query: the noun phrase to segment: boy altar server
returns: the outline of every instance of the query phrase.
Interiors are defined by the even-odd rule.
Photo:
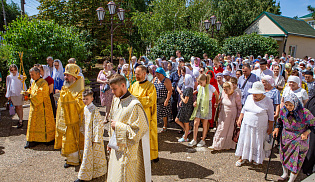
[[[84,136],[85,136],[83,158],[79,173],[78,178],[75,182],[86,181],[92,180],[92,178],[96,178],[105,175],[107,171],[107,163],[105,155],[104,145],[103,141],[104,125],[100,114],[96,106],[92,103],[93,99],[93,92],[90,90],[85,90],[83,93],[83,101],[86,106],[84,108],[85,127]]]

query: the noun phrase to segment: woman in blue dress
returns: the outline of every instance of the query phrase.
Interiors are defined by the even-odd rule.
[[[55,93],[59,92],[61,89],[63,85],[64,81],[64,71],[63,66],[60,60],[56,59],[55,61],[54,59],[53,77],[52,77],[54,80],[54,89]]]

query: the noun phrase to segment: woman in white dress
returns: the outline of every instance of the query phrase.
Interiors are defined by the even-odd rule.
[[[18,68],[15,64],[11,64],[9,68],[10,72],[10,75],[7,76],[6,81],[6,96],[5,96],[9,101],[10,99],[15,107],[16,112],[19,118],[19,122],[18,123],[17,128],[21,128],[23,125],[23,95],[20,94],[23,89],[23,85],[19,77],[22,79],[24,77],[18,73]]]
[[[235,155],[240,157],[236,163],[236,167],[240,167],[247,159],[249,162],[253,161],[255,165],[262,164],[263,161],[266,155],[263,146],[266,136],[272,133],[273,128],[274,114],[274,109],[272,100],[264,95],[265,91],[264,86],[261,82],[254,82],[252,88],[247,91],[252,94],[248,96],[236,125],[241,126],[239,138]]]

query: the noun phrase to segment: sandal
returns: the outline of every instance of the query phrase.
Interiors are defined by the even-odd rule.
[[[246,160],[242,160],[240,159],[235,163],[236,167],[241,167],[243,163],[244,165],[245,161]]]
[[[277,181],[285,181],[289,178],[288,177],[284,178],[280,176]]]
[[[164,127],[163,125],[163,130],[160,132],[166,132],[167,131],[167,127]]]
[[[22,128],[23,126],[23,120],[19,120],[17,127],[18,128]]]

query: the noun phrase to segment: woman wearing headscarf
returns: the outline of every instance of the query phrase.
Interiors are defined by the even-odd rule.
[[[157,67],[163,68],[162,61],[162,59],[161,58],[157,58],[155,62]],[[164,71],[165,71],[165,70],[164,69]]]
[[[18,123],[17,128],[21,128],[23,125],[23,95],[21,95],[21,91],[23,90],[23,85],[21,81],[19,78],[20,76],[20,79],[23,79],[23,76],[19,74],[18,69],[18,68],[15,64],[11,64],[9,68],[10,72],[10,75],[7,76],[6,81],[6,94],[5,96],[9,101],[10,99],[15,107],[16,112],[19,118],[19,122]]]
[[[179,64],[178,68],[179,69],[174,72],[171,73],[170,78],[172,85],[172,97],[171,101],[172,105],[172,112],[173,118],[177,118],[176,117],[178,113],[178,107],[177,107],[180,95],[179,94],[180,89],[177,89],[178,84],[181,77],[182,76],[181,71],[181,70],[183,67]]]
[[[127,63],[126,62],[124,58],[120,58],[119,61],[119,65],[117,67],[117,73],[120,74],[121,74],[122,68],[123,65]]]
[[[163,68],[159,67],[156,71],[156,76],[153,81],[154,84],[157,92],[157,112],[158,122],[162,120],[163,120],[164,124],[163,128],[163,132],[166,132],[168,120],[171,120],[172,118],[171,106],[170,101],[172,93],[172,85],[170,79],[166,78],[166,74]]]
[[[179,111],[176,117],[175,122],[182,127],[185,132],[185,133],[182,138],[179,139],[178,142],[187,142],[189,141],[187,137],[188,137],[190,127],[189,125],[190,121],[189,119],[192,113],[194,108],[193,105],[193,94],[194,84],[194,80],[191,75],[187,74],[186,76],[186,69],[184,68],[181,69],[182,76],[184,79],[183,83],[184,85],[184,90],[180,96],[181,100],[180,104],[179,105]]]
[[[268,75],[264,75],[261,79],[264,86],[266,92],[265,95],[273,101],[274,111],[274,115],[275,121],[278,116],[279,115],[281,99],[279,90],[274,87],[274,81],[272,77],[273,76]]]
[[[288,79],[288,87],[285,88],[282,95],[282,98],[280,107],[282,108],[284,105],[284,97],[286,97],[292,93],[294,93],[300,101],[302,103],[302,107],[308,100],[308,96],[307,91],[299,86],[300,81],[299,77],[295,76],[290,76]]]
[[[48,66],[46,65],[39,65],[39,67],[38,67],[40,70],[40,74],[44,80],[48,83],[50,96],[51,103],[54,116],[56,119],[56,105],[55,100],[53,96],[54,92],[54,82],[53,78],[50,77],[50,70]]]
[[[252,161],[255,165],[262,164],[266,156],[266,152],[263,147],[266,136],[271,134],[273,129],[274,113],[274,109],[271,98],[270,99],[264,95],[265,91],[264,86],[261,82],[254,82],[252,88],[247,91],[253,95],[248,96],[245,103],[238,120],[237,125],[241,127],[236,151],[235,155],[240,157],[235,165],[238,167],[242,166],[245,162],[245,160]]]
[[[280,65],[277,65],[273,67],[274,78],[275,84],[274,87],[280,91],[282,91],[285,85],[285,81],[284,77],[280,74],[281,69]]]
[[[239,116],[242,108],[241,97],[236,91],[235,93],[233,86],[231,82],[227,82],[223,84],[223,90],[220,108],[217,108],[221,110],[220,111],[219,115],[218,124],[213,140],[213,144],[209,148],[209,149],[214,150],[224,150],[235,149],[236,143],[232,140],[235,123]]]
[[[167,78],[170,78],[170,76],[173,72],[177,71],[175,67],[176,66],[175,63],[169,61],[166,63],[168,63],[167,67],[167,71],[166,72]]]
[[[304,89],[307,93],[308,95],[308,88],[307,83],[306,83],[302,80],[302,76],[300,72],[299,72],[297,68],[293,69],[291,72],[291,76],[295,76],[298,77],[299,80],[298,85],[299,87]],[[288,79],[287,82],[284,87],[283,92],[287,89],[289,83]],[[303,101],[302,104],[304,104]]]
[[[130,84],[129,80],[131,79],[132,75],[131,70],[130,72],[129,64],[124,64],[121,69],[121,70],[120,74],[124,76],[126,78],[126,82],[127,90],[130,86]]]
[[[63,66],[60,60],[59,59],[55,59],[57,60],[54,60],[53,77],[52,77],[54,81],[54,91],[55,93],[61,90],[62,87],[64,82],[64,71]]]
[[[150,61],[149,60],[146,56],[142,56],[140,59],[142,64],[147,67],[152,65],[154,64]]]
[[[289,182],[293,182],[296,178],[301,168],[309,148],[309,135],[312,129],[314,132],[315,119],[311,112],[305,108],[303,108],[302,104],[298,98],[295,94],[292,93],[284,97],[284,101],[285,105],[280,112],[280,117],[278,121],[275,129],[273,133],[274,137],[277,137],[279,134],[279,128],[282,128],[280,147],[280,159],[282,163],[283,173],[279,180],[282,181],[286,180],[289,176]],[[290,178],[288,173],[290,169],[291,173]]]
[[[309,176],[314,172],[315,162],[315,132],[313,129],[312,132],[310,134],[309,149],[308,151],[302,167],[303,173]],[[315,95],[313,95],[307,103],[306,102],[305,108],[309,110],[312,114],[314,117],[315,113]]]
[[[149,74],[147,75],[148,79],[147,77],[148,81],[152,82],[153,80],[156,76],[156,71],[157,67],[154,65],[150,65],[149,68]]]

